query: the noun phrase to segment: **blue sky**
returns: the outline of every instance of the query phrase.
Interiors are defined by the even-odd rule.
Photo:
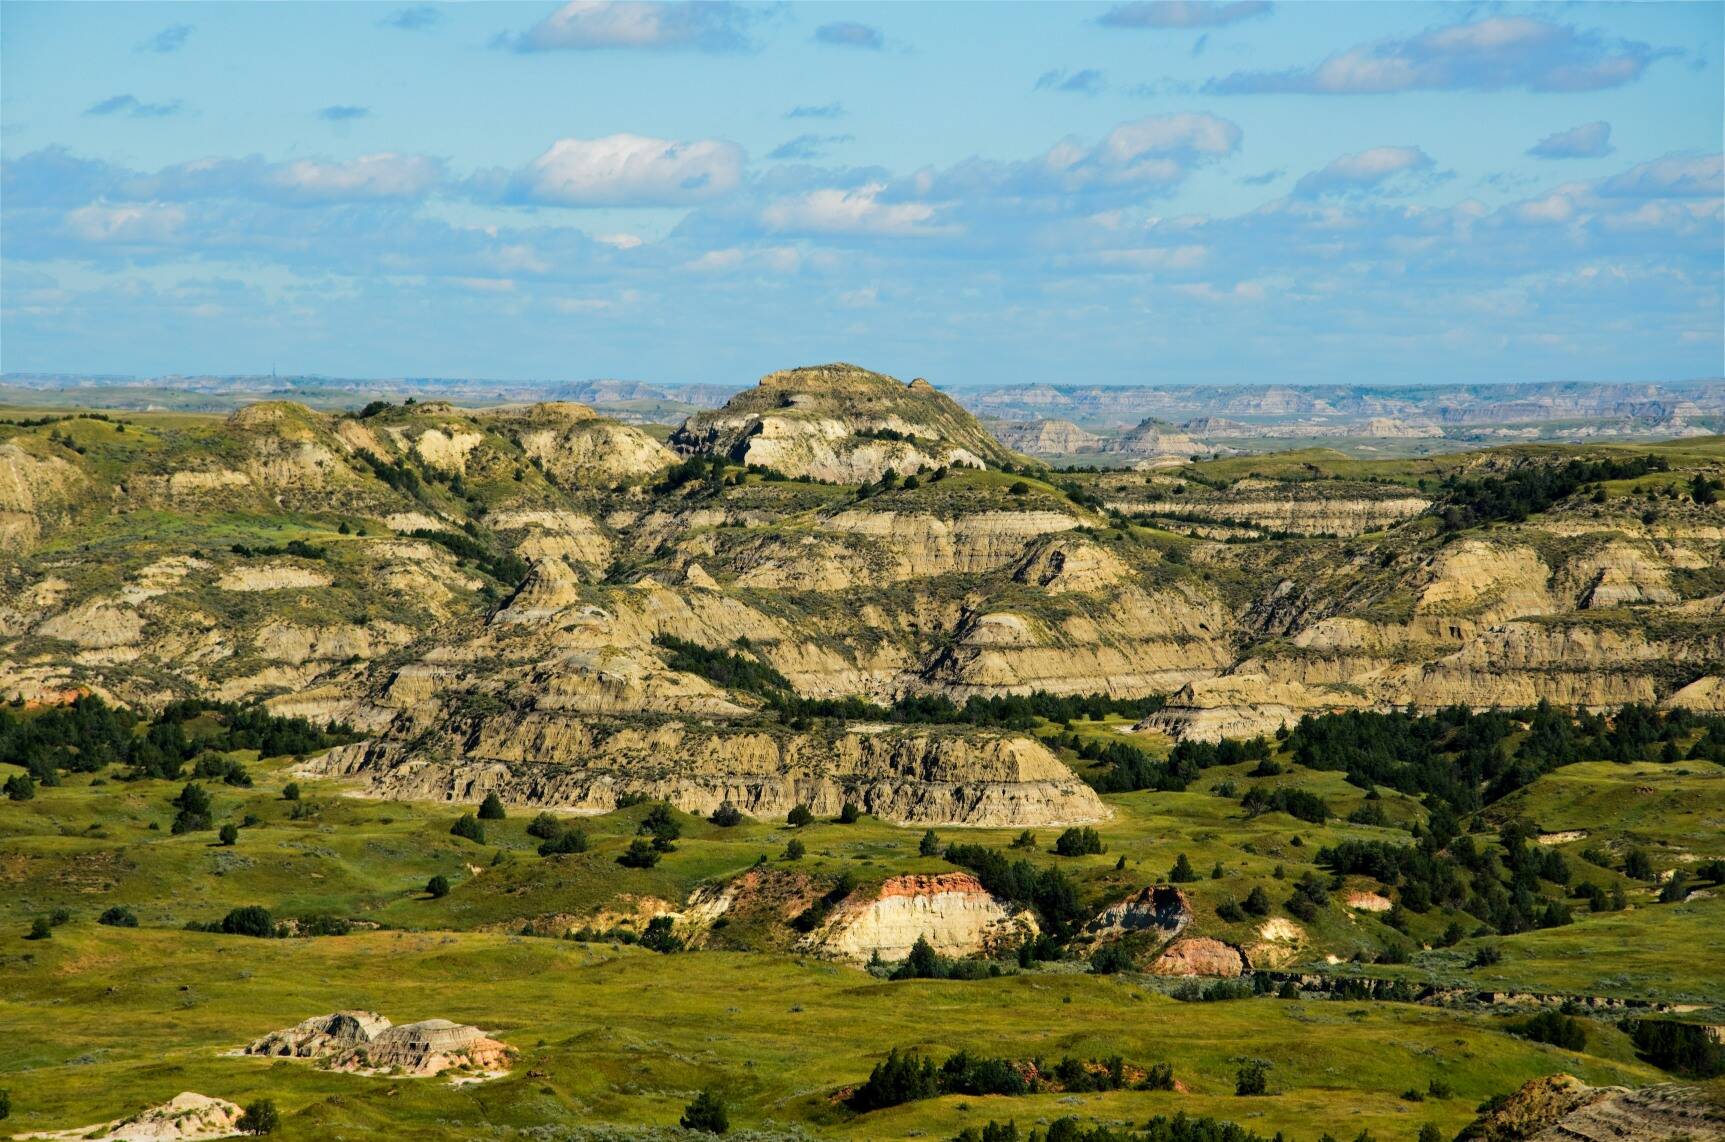
[[[1725,191],[1722,186],[1724,4],[1109,3],[1091,5],[607,3],[566,4],[4,3],[0,47],[0,366],[9,371],[252,372],[733,382],[795,364],[842,358],[941,383],[1380,383],[1672,379],[1725,373]]]

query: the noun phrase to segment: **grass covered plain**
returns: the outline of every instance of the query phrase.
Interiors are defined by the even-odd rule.
[[[625,869],[616,862],[648,806],[577,821],[592,839],[589,852],[539,858],[527,810],[487,823],[483,845],[449,834],[459,806],[351,799],[334,783],[300,780],[300,801],[283,799],[289,762],[235,753],[257,782],[251,789],[209,784],[216,822],[252,820],[227,847],[211,832],[170,835],[177,782],[72,775],[26,802],[0,802],[0,1028],[0,1087],[12,1091],[11,1131],[62,1129],[126,1114],[190,1090],[241,1102],[270,1096],[285,1112],[280,1138],[514,1138],[521,1129],[593,1125],[672,1126],[697,1089],[721,1091],[736,1127],[799,1129],[828,1138],[948,1138],[967,1125],[1012,1117],[1024,1128],[1067,1114],[1122,1123],[1180,1110],[1234,1120],[1262,1134],[1412,1139],[1427,1122],[1453,1136],[1483,1099],[1558,1070],[1601,1084],[1665,1081],[1609,1019],[1589,1019],[1586,1049],[1570,1052],[1513,1036],[1508,1013],[1306,998],[1176,1003],[1163,980],[1087,974],[1081,960],[980,981],[885,981],[860,969],[797,954],[791,934],[728,930],[713,949],[665,956],[623,944],[519,935],[524,923],[653,898],[679,903],[694,888],[766,863],[821,878],[848,871],[866,886],[895,873],[952,871],[943,859],[918,855],[921,831],[864,818],[853,825],[748,822],[728,830],[682,815],[683,837],[654,869]],[[1578,906],[1574,925],[1423,949],[1403,965],[1327,964],[1400,938],[1375,915],[1334,906],[1306,925],[1310,968],[1472,987],[1603,995],[1705,1006],[1725,1001],[1725,967],[1716,952],[1725,898],[1656,905],[1653,886],[1626,882],[1632,909],[1595,915]],[[1011,854],[1066,870],[1093,906],[1162,880],[1183,853],[1201,878],[1185,886],[1204,933],[1245,943],[1258,921],[1227,925],[1214,909],[1262,886],[1279,905],[1325,844],[1407,834],[1334,817],[1321,826],[1273,812],[1250,818],[1217,785],[1291,785],[1319,794],[1344,816],[1366,802],[1339,774],[1298,768],[1251,780],[1247,763],[1208,769],[1188,792],[1109,795],[1105,853],[1064,859],[1050,853],[1057,829]],[[1645,848],[1662,868],[1725,854],[1725,770],[1702,761],[1674,765],[1582,763],[1548,773],[1488,815],[1588,834],[1562,846],[1582,879],[1618,882],[1617,871],[1588,864],[1581,851]],[[262,1033],[339,1008],[372,1008],[399,1022],[439,1017],[480,1025],[522,1051],[509,1078],[459,1088],[436,1079],[334,1074],[302,1062],[238,1058],[225,1053]],[[1180,1091],[937,1098],[856,1116],[839,1097],[893,1047],[1031,1058],[1123,1056],[1129,1064],[1172,1063]],[[251,903],[286,917],[328,912],[383,925],[336,938],[260,940],[182,930]],[[1236,1097],[1234,1072],[1253,1058],[1270,1063],[1270,1096]],[[942,837],[1007,848],[1016,830],[940,830]],[[1419,820],[1420,804],[1385,790],[1378,803],[1393,821]],[[94,919],[115,903],[135,910],[140,928],[104,928]],[[25,939],[33,918],[64,910],[71,917],[46,940]],[[1408,916],[1410,938],[1432,943],[1446,915]],[[1117,720],[1075,725],[1083,736],[1118,735]],[[423,888],[438,873],[453,882],[449,896],[433,900]],[[808,848],[795,865],[782,857],[793,835]],[[1500,950],[1499,963],[1470,966],[1485,944]],[[1435,1081],[1453,1096],[1409,1101]]]

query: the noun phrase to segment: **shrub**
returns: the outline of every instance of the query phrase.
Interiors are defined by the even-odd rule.
[[[787,825],[798,828],[805,827],[813,823],[815,819],[811,809],[806,805],[799,804],[793,807],[787,815]]]
[[[1090,961],[1090,969],[1092,973],[1101,975],[1114,974],[1124,971],[1131,971],[1134,965],[1131,955],[1120,941],[1111,941],[1100,946],[1092,955]]]
[[[1236,1072],[1236,1096],[1256,1096],[1268,1094],[1267,1065],[1257,1060],[1246,1062]]]
[[[1009,846],[1014,849],[1034,849],[1037,845],[1037,839],[1034,833],[1027,829],[1016,836]]]
[[[1176,861],[1169,874],[1170,881],[1174,883],[1187,883],[1196,881],[1198,877],[1186,854],[1182,852],[1178,856]]]
[[[284,786],[281,792],[282,800],[299,802],[301,795],[301,790],[299,785],[293,781]]]
[[[1579,1020],[1555,1011],[1542,1011],[1523,1022],[1515,1029],[1517,1034],[1527,1038],[1573,1051],[1583,1051],[1586,1046],[1585,1025]]]
[[[52,926],[46,917],[38,917],[33,920],[29,933],[24,937],[29,940],[46,940],[52,938]]]
[[[269,911],[260,906],[252,905],[232,909],[219,924],[221,933],[261,938],[273,937],[276,931],[274,919]]]
[[[123,906],[113,906],[104,911],[98,918],[98,923],[106,926],[138,928],[138,921],[136,916],[130,909]]]
[[[938,855],[941,850],[940,840],[937,833],[932,829],[927,829],[919,842],[919,855],[923,857],[932,857]]]
[[[1700,1078],[1709,1078],[1725,1075],[1725,1045],[1711,1040],[1705,1025],[1667,1020],[1643,1019],[1623,1024],[1638,1051],[1642,1056],[1662,1069]]]
[[[787,861],[800,861],[806,853],[806,846],[799,840],[794,838],[789,841],[783,854],[783,859]]]
[[[1417,1138],[1417,1142],[1445,1142],[1445,1137],[1442,1131],[1433,1123],[1427,1123],[1422,1125]]]
[[[1106,851],[1099,833],[1094,828],[1083,826],[1067,829],[1058,836],[1054,849],[1055,854],[1063,856],[1075,856],[1100,854]]]
[[[431,877],[426,886],[425,890],[432,899],[440,899],[447,896],[450,891],[450,884],[446,876],[438,874]]]
[[[631,842],[627,849],[617,857],[617,863],[630,868],[648,869],[654,867],[662,857],[660,853],[649,841],[637,836]]]
[[[1658,898],[1660,903],[1679,903],[1685,900],[1688,894],[1687,882],[1689,878],[1684,870],[1676,870],[1660,891]]]
[[[280,1126],[280,1117],[273,1100],[261,1099],[247,1105],[243,1113],[234,1125],[243,1133],[260,1136],[272,1133]]]
[[[3,789],[5,796],[10,800],[17,802],[27,801],[33,799],[36,793],[35,781],[27,774],[17,774],[8,777],[4,784]]]
[[[526,831],[528,835],[544,840],[549,840],[555,838],[563,832],[564,826],[560,818],[548,812],[539,812],[528,825]]]
[[[1009,494],[1016,496],[1023,496],[1029,493],[1030,487],[1025,481],[1016,481],[1008,488]]]
[[[232,846],[237,843],[239,832],[237,826],[232,823],[225,823],[220,828],[218,835],[220,844],[224,846]]]
[[[857,805],[852,802],[845,802],[837,819],[837,823],[847,825],[856,823],[861,818],[861,811]]]
[[[1271,903],[1267,893],[1261,886],[1255,886],[1248,895],[1242,906],[1244,910],[1256,916],[1265,916],[1271,911]]]
[[[506,820],[506,812],[503,804],[494,791],[485,795],[477,814],[479,820]]]
[[[709,820],[713,825],[724,828],[734,827],[740,824],[744,818],[742,814],[731,802],[725,802],[710,815]]]
[[[1240,905],[1232,899],[1227,899],[1216,907],[1217,916],[1226,922],[1235,923],[1244,922],[1245,916]]]
[[[452,835],[466,839],[478,844],[484,844],[486,837],[484,827],[473,814],[463,814],[454,823],[450,831]]]
[[[673,934],[674,922],[669,915],[654,916],[649,922],[648,928],[639,941],[641,946],[660,953],[668,954],[680,951],[684,948],[684,941]]]
[[[1501,961],[1501,950],[1495,945],[1482,945],[1475,952],[1468,966],[1476,968],[1495,965]]]
[[[587,852],[589,846],[589,840],[585,831],[575,826],[564,829],[554,836],[542,842],[537,850],[541,857],[555,855]],[[656,852],[661,850],[656,840],[652,846]]]
[[[689,1103],[680,1119],[680,1125],[686,1130],[715,1134],[726,1134],[729,1128],[728,1116],[724,1102],[716,1093],[709,1089],[704,1089]]]

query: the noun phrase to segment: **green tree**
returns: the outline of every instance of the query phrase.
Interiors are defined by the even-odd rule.
[[[788,861],[800,861],[806,853],[806,848],[802,841],[793,838],[788,842],[782,858]]]
[[[1266,891],[1260,886],[1254,886],[1242,905],[1244,910],[1256,916],[1264,916],[1268,914],[1271,908],[1271,901]]]
[[[735,827],[743,821],[743,814],[731,803],[727,801],[723,804],[710,815],[709,820],[713,825],[723,828]]]
[[[17,774],[7,778],[3,787],[3,792],[8,799],[17,802],[32,800],[36,794],[36,786],[34,780],[27,774]]]
[[[617,857],[617,862],[625,867],[643,869],[653,868],[661,858],[661,853],[646,839],[638,836],[632,840],[627,849]]]
[[[211,815],[212,803],[208,792],[199,784],[194,782],[186,784],[182,790],[170,803],[178,810],[170,829],[173,835],[180,835],[187,832],[206,830],[212,827]]]
[[[29,940],[46,940],[52,938],[52,926],[46,917],[38,917],[33,920],[31,928],[28,934],[25,938]]]
[[[238,841],[239,831],[236,825],[230,822],[221,825],[218,835],[220,844],[224,846],[234,846]]]
[[[919,845],[919,855],[926,857],[937,856],[941,850],[940,841],[937,833],[933,829],[929,829],[922,835]]]
[[[1236,1072],[1236,1096],[1251,1096],[1264,1095],[1268,1093],[1267,1064],[1253,1059],[1241,1066]]]
[[[1198,880],[1197,875],[1186,854],[1182,852],[1178,856],[1176,861],[1169,874],[1170,881],[1174,883],[1188,883]]]
[[[710,1089],[703,1089],[687,1106],[680,1120],[682,1129],[720,1135],[727,1133],[729,1129],[728,1114],[724,1103],[718,1094]]]
[[[273,1101],[268,1099],[261,1099],[248,1105],[235,1124],[237,1129],[244,1133],[259,1136],[273,1133],[280,1125],[279,1113]]]
[[[273,917],[269,911],[260,906],[252,905],[233,909],[221,921],[220,928],[223,933],[248,936],[258,938],[274,937],[276,928]]]
[[[450,891],[450,884],[446,876],[438,874],[430,878],[426,886],[426,892],[434,899],[439,899],[447,896]]]
[[[301,790],[299,785],[295,782],[290,782],[282,788],[281,795],[282,799],[289,801],[296,802],[300,800],[301,796]]]
[[[479,820],[506,820],[506,812],[503,804],[495,792],[488,792],[482,802],[477,815]]]
[[[854,824],[860,819],[861,811],[855,803],[847,801],[842,807],[837,822],[844,825]]]
[[[486,837],[484,827],[473,814],[464,814],[459,817],[450,830],[452,835],[467,839],[477,844],[484,844]]]
[[[815,819],[811,809],[806,805],[799,804],[793,807],[787,815],[787,825],[798,828],[805,827],[813,823]]]
[[[98,923],[105,926],[138,928],[138,921],[136,915],[127,907],[115,905],[106,910],[98,917]]]
[[[1417,1142],[1445,1142],[1444,1134],[1434,1123],[1425,1123],[1421,1128],[1418,1135]]]

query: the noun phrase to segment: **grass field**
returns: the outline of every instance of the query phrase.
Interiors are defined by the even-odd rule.
[[[735,876],[760,860],[821,879],[847,869],[865,885],[896,873],[951,871],[949,863],[916,853],[922,832],[865,818],[853,825],[749,822],[728,830],[688,817],[676,850],[648,871],[616,864],[647,806],[580,821],[593,841],[590,852],[541,859],[524,809],[488,824],[483,846],[448,833],[460,806],[351,799],[334,783],[304,780],[299,803],[282,799],[290,763],[242,754],[255,788],[213,787],[217,821],[254,818],[230,848],[209,833],[169,834],[176,782],[69,779],[25,802],[0,804],[0,1028],[0,1087],[12,1090],[11,1130],[60,1129],[116,1117],[190,1090],[240,1101],[271,1096],[284,1110],[283,1139],[515,1137],[519,1129],[599,1124],[672,1125],[696,1089],[721,1090],[738,1125],[840,1138],[941,1138],[996,1117],[1028,1126],[1067,1114],[1120,1122],[1178,1110],[1232,1119],[1263,1134],[1410,1139],[1428,1122],[1453,1135],[1486,1097],[1560,1069],[1600,1083],[1661,1081],[1608,1018],[1589,1019],[1587,1050],[1573,1053],[1516,1038],[1503,1012],[1305,998],[1177,1003],[1162,979],[1087,974],[1081,960],[979,981],[890,981],[736,931],[714,944],[758,949],[661,955],[623,944],[516,935],[535,917],[578,916],[644,896],[679,904],[695,886]],[[1648,885],[1634,885],[1629,912],[1578,915],[1573,925],[1417,952],[1406,966],[1323,965],[1396,938],[1379,917],[1334,906],[1306,926],[1308,967],[1475,988],[1599,995],[1701,1005],[1725,1001],[1725,966],[1716,951],[1725,898],[1658,906]],[[1163,879],[1183,852],[1201,875],[1186,887],[1203,933],[1246,944],[1257,923],[1223,924],[1213,910],[1261,885],[1279,902],[1327,843],[1407,834],[1333,818],[1321,827],[1274,812],[1250,819],[1214,786],[1247,783],[1248,764],[1207,770],[1187,793],[1110,795],[1104,855],[1054,857],[1052,829],[1015,855],[1068,871],[1094,906]],[[1581,763],[1544,776],[1490,814],[1588,834],[1563,846],[1584,879],[1617,878],[1578,855],[1589,847],[1643,846],[1668,865],[1725,852],[1725,769],[1689,761],[1676,765]],[[223,1054],[265,1032],[342,1007],[377,1009],[398,1023],[437,1016],[480,1025],[522,1051],[509,1078],[460,1088],[439,1080],[338,1075],[301,1062],[244,1059]],[[1123,1056],[1130,1064],[1172,1063],[1182,1091],[932,1099],[856,1117],[835,1098],[894,1046],[1028,1058]],[[329,912],[383,925],[336,938],[261,940],[182,930],[244,904],[265,904],[280,917]],[[1315,791],[1343,815],[1365,802],[1338,774],[1293,768],[1266,781]],[[1271,1096],[1237,1098],[1233,1073],[1249,1058],[1270,1062]],[[1006,847],[1016,830],[940,830],[943,837]],[[103,928],[94,918],[112,903],[135,909],[141,928]],[[72,917],[45,940],[25,940],[31,919],[63,909]],[[1380,803],[1395,821],[1422,820],[1419,804],[1387,791]],[[1446,915],[1411,916],[1410,936],[1430,942]],[[1076,724],[1082,736],[1117,736],[1116,719]],[[431,900],[423,885],[440,872],[455,885],[447,898]],[[1482,942],[1501,949],[1500,963],[1468,966]],[[781,855],[793,834],[809,852],[794,866]],[[1454,1096],[1409,1101],[1438,1079]]]

